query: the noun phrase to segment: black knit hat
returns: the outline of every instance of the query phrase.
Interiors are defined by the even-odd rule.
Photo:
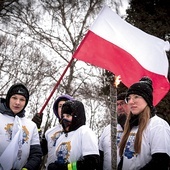
[[[117,95],[117,100],[125,100],[126,94],[126,92],[122,92]]]
[[[135,83],[132,85],[130,87],[127,92],[126,98],[127,97],[131,94],[136,94],[142,96],[147,103],[150,108],[152,109],[153,107],[153,95],[152,80],[148,77],[143,77],[139,82]]]
[[[24,108],[25,108],[28,102],[29,98],[29,94],[28,90],[23,84],[20,83],[16,84],[15,84],[10,87],[7,93],[6,98],[6,104],[9,109],[9,101],[12,95],[17,94],[24,96],[26,99],[26,103]]]

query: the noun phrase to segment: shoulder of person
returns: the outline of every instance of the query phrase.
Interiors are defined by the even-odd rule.
[[[162,126],[170,128],[169,124],[163,119],[160,117],[156,115],[154,116],[150,119],[149,126],[153,127],[157,127]]]
[[[80,130],[92,130],[89,126],[85,125],[83,125],[81,126],[76,130],[82,131]]]
[[[95,133],[90,127],[86,125],[83,125],[76,130],[77,132],[83,134],[81,135],[85,134],[89,135],[92,134],[90,135],[95,135]]]
[[[63,128],[62,128],[61,124],[57,124],[56,126],[50,128],[45,132],[45,136],[47,136],[52,133],[56,133],[61,132]]]
[[[21,120],[24,126],[25,125],[33,126],[38,127],[36,125],[32,120],[25,117],[21,118]]]
[[[111,124],[108,124],[104,129],[104,131],[107,131],[111,129]]]
[[[107,136],[106,135],[110,134],[111,128],[111,124],[109,124],[105,127],[104,128],[101,135]]]

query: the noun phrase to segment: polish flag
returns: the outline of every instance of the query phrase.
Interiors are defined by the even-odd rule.
[[[150,35],[135,27],[120,18],[120,16],[113,12],[109,7],[105,6],[100,12],[98,16],[77,49],[72,57],[105,69],[113,73],[118,76],[119,74],[121,77],[122,83],[128,87],[134,83],[140,80],[143,76],[147,76],[152,79],[154,92],[153,91],[154,101],[154,105],[158,104],[161,99],[169,92],[170,85],[167,78],[169,65],[168,61],[165,50],[166,51],[170,50],[170,46],[168,40],[167,42],[154,36]]]

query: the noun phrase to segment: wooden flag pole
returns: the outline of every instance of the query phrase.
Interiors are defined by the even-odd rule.
[[[110,105],[111,121],[111,156],[112,170],[116,170],[117,168],[117,87],[120,82],[119,78],[121,77],[119,76],[115,76],[114,79],[114,84],[110,84],[110,98],[111,100]]]

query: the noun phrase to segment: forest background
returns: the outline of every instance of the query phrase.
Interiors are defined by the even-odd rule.
[[[25,84],[28,88],[30,92],[30,100],[27,109],[26,116],[31,119],[35,113],[38,113],[41,109],[64,70],[71,59],[74,52],[91,25],[97,16],[103,5],[107,5],[124,19],[133,25],[146,32],[162,39],[170,41],[170,5],[169,0],[130,0],[128,6],[126,6],[128,2],[124,0],[92,0],[14,0],[1,0],[0,3],[0,88],[0,96],[5,97],[8,89],[13,83],[20,82]],[[74,60],[69,69],[44,110],[42,129],[51,127],[55,125],[57,121],[53,113],[52,108],[55,99],[60,95],[66,93],[83,102],[86,108],[87,120],[88,125],[95,131],[99,137],[103,129],[110,121],[110,112],[109,108],[110,102],[110,82],[113,81],[113,74],[107,71],[90,65],[80,61]],[[156,107],[159,115],[170,124],[170,93],[168,93]],[[121,82],[117,89],[118,93],[127,89]],[[126,14],[121,10],[127,7]],[[170,60],[170,52],[167,53],[168,60]],[[167,78],[170,80],[170,70]]]

